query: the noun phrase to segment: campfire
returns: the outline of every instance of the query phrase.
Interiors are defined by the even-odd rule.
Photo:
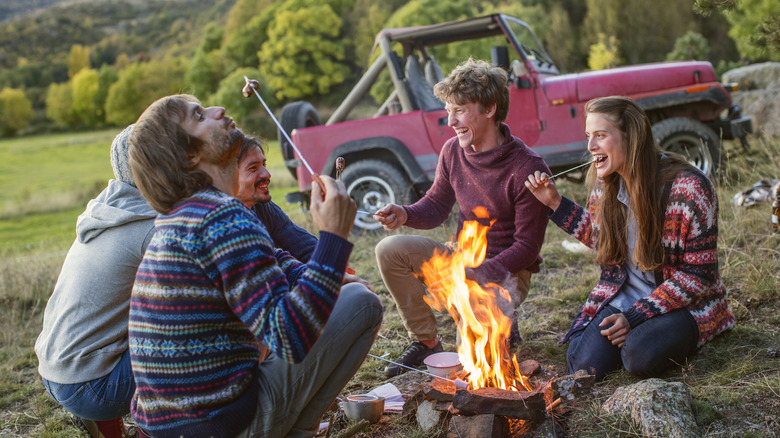
[[[487,388],[498,388],[511,391],[533,390],[528,378],[522,374],[516,357],[510,354],[507,340],[510,335],[511,318],[501,311],[498,300],[504,300],[507,305],[512,302],[508,292],[497,284],[481,285],[466,277],[466,268],[476,268],[484,261],[487,247],[487,233],[489,226],[482,225],[477,221],[466,221],[458,237],[457,244],[451,253],[436,252],[421,268],[423,280],[428,287],[429,295],[424,298],[430,306],[441,312],[447,311],[456,321],[459,339],[458,355],[468,380],[470,389]],[[473,211],[479,219],[489,219],[486,209],[480,207]]]
[[[439,379],[419,385],[417,393],[404,404],[404,413],[416,416],[418,424],[426,431],[438,424],[457,432],[453,436],[482,436],[523,437],[544,422],[552,422],[550,427],[556,428],[553,413],[562,401],[571,400],[589,388],[594,383],[594,376],[581,372],[560,378],[553,371],[543,370],[537,362],[531,359],[520,362],[509,349],[508,339],[512,322],[506,309],[512,309],[510,293],[497,284],[481,285],[466,275],[467,269],[479,266],[486,257],[488,225],[479,223],[490,222],[486,209],[480,207],[474,211],[479,221],[466,221],[451,252],[436,252],[421,268],[421,278],[428,287],[429,295],[424,299],[433,309],[450,314],[456,323],[459,341],[457,351],[463,370],[451,374],[449,380]],[[468,382],[468,389],[457,389],[452,379],[459,379]]]

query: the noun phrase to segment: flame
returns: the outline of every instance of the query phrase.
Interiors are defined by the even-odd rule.
[[[499,309],[497,297],[511,302],[509,292],[493,283],[481,286],[476,282],[466,278],[465,269],[479,266],[485,259],[487,244],[486,236],[489,226],[482,225],[477,221],[465,221],[458,237],[457,245],[450,254],[437,251],[421,268],[422,279],[428,287],[429,296],[424,297],[427,303],[440,312],[447,311],[456,321],[460,338],[458,354],[467,376],[471,388],[491,387],[512,390],[532,390],[531,384],[520,372],[516,357],[509,354],[507,342],[512,321]],[[481,219],[488,219],[487,210],[481,206],[473,211]]]

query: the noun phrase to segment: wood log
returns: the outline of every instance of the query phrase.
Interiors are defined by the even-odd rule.
[[[536,391],[512,391],[496,388],[480,388],[473,390],[458,390],[453,398],[452,406],[464,415],[491,414],[526,420],[536,420],[546,417],[546,406],[543,393]]]

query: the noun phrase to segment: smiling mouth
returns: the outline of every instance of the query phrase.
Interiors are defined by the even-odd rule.
[[[465,134],[469,131],[468,128],[461,128],[459,129],[455,129],[456,135],[461,135]]]
[[[602,163],[606,161],[607,157],[606,155],[595,155],[594,157],[593,155],[593,160],[597,165]]]

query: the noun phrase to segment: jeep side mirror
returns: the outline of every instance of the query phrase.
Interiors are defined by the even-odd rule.
[[[492,65],[500,67],[505,70],[509,70],[509,59],[508,50],[506,46],[491,46],[491,55]]]

